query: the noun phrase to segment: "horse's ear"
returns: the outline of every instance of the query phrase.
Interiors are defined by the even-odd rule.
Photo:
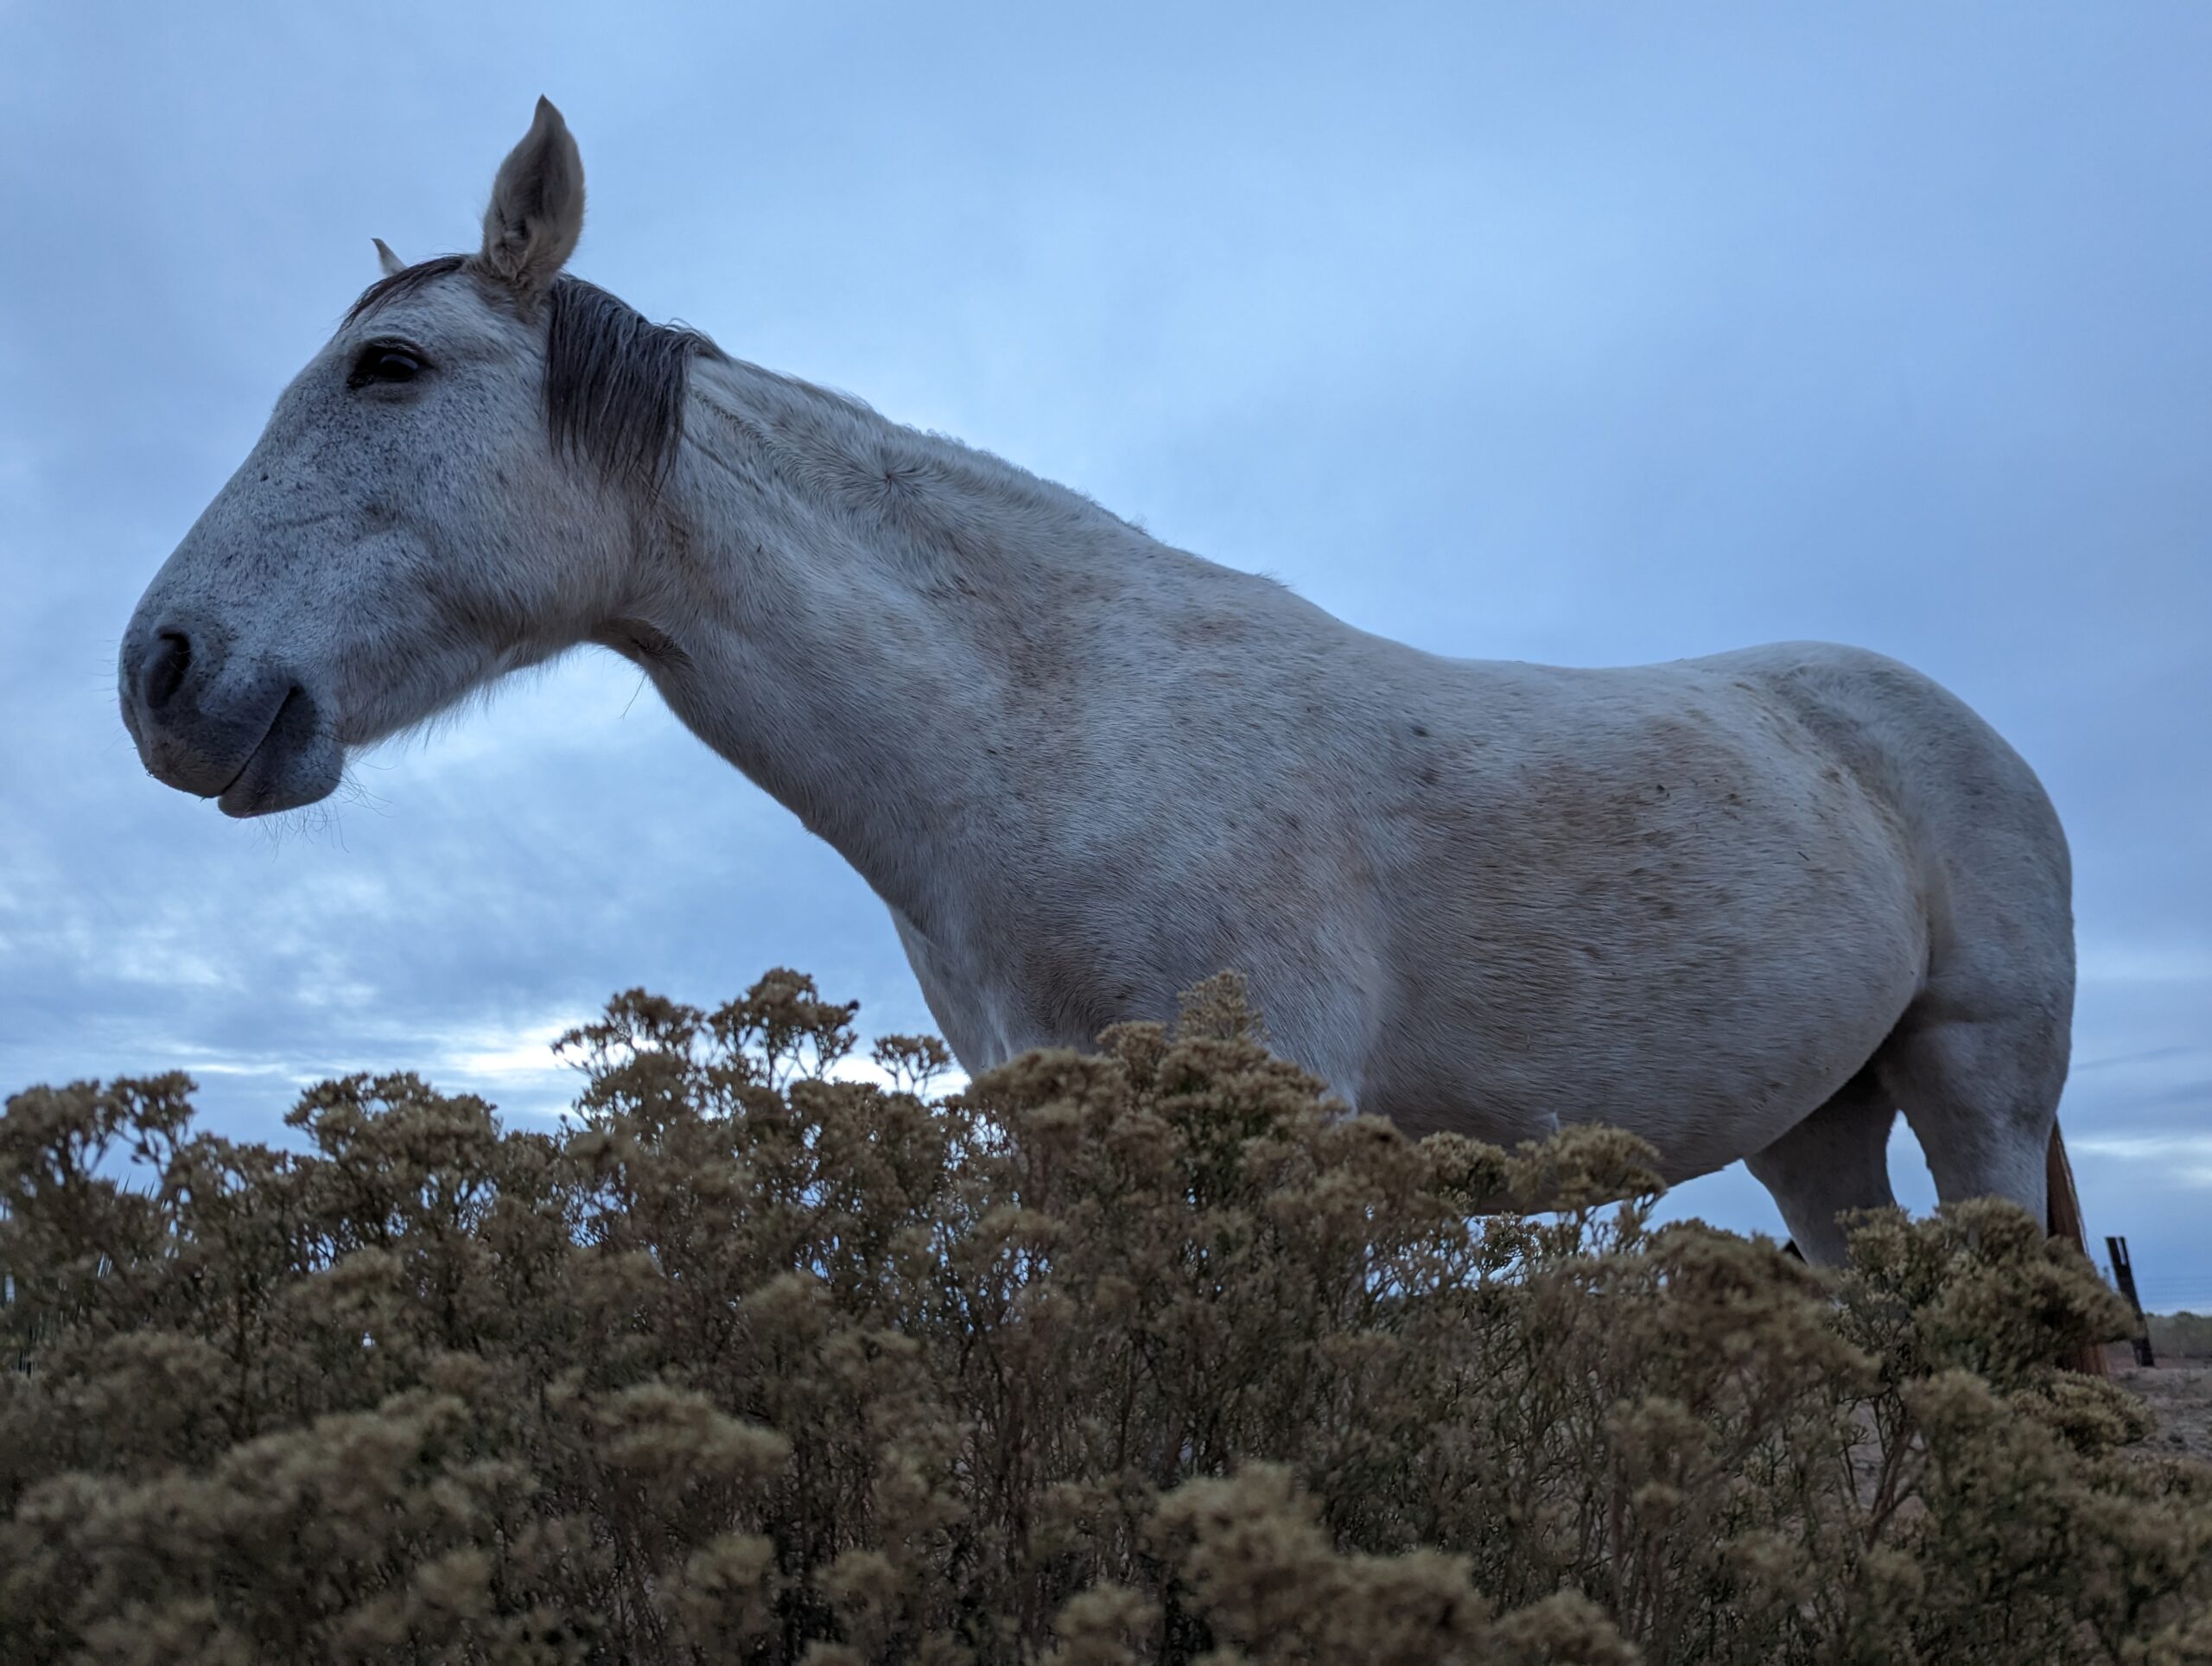
[[[555,105],[541,96],[531,129],[499,168],[485,219],[485,238],[478,264],[512,285],[527,302],[548,289],[575,246],[581,234],[584,208],[584,177],[578,148]]]
[[[381,238],[372,238],[377,251],[382,274],[386,277],[395,276],[405,269],[405,264]]]

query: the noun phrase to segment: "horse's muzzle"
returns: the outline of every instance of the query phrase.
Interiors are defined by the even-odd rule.
[[[314,802],[334,791],[343,771],[343,754],[321,703],[305,684],[276,663],[239,663],[223,632],[173,619],[151,630],[133,629],[124,644],[118,671],[122,716],[149,773],[180,791],[218,800],[219,809],[234,817],[261,815]]]

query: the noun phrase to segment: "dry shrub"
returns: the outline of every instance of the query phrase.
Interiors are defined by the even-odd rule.
[[[2159,1360],[2172,1358],[2196,1360],[2212,1359],[2212,1317],[2184,1310],[2171,1314],[2147,1314],[2145,1325]]]
[[[1315,1083],[1267,1052],[1233,983],[1197,991],[1177,1032],[1126,1026],[1096,1055],[1033,1054],[932,1103],[941,1045],[894,1038],[875,1049],[895,1091],[831,1074],[855,1046],[851,1011],[783,972],[713,1014],[632,992],[566,1042],[586,1084],[561,1135],[503,1131],[486,1105],[397,1076],[325,1084],[291,1115],[308,1149],[282,1153],[194,1132],[183,1077],[24,1092],[0,1122],[0,1656],[19,1662],[583,1661],[2167,1662],[2212,1659],[2212,1484],[2204,1470],[2122,1455],[2145,1421],[2122,1393],[2046,1364],[2126,1322],[2084,1263],[1998,1205],[1871,1221],[1839,1286],[1756,1243],[1695,1224],[1652,1227],[1648,1152],[1619,1134],[1586,1130],[1512,1153],[1332,1114]]]

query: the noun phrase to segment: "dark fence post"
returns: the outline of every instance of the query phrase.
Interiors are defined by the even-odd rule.
[[[2129,1304],[2136,1317],[2138,1332],[2133,1344],[2139,1366],[2148,1368],[2155,1364],[2147,1322],[2138,1294],[2125,1237],[2107,1236],[2106,1240],[2116,1283],[2120,1292]]]

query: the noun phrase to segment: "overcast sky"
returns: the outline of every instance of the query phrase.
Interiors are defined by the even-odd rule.
[[[333,811],[243,825],[143,776],[113,705],[115,645],[143,586],[251,444],[276,395],[374,272],[372,234],[412,258],[473,245],[493,170],[547,92],[579,136],[590,181],[590,222],[573,270],[757,361],[856,392],[896,419],[952,433],[1085,491],[1182,548],[1275,575],[1357,625],[1448,653],[1608,664],[1805,636],[1864,643],[1920,665],[1975,704],[2042,773],[2074,841],[2082,976],[2067,1127],[2094,1232],[2126,1232],[2153,1302],[2212,1302],[2212,11],[2200,4],[1190,6],[364,6],[0,4],[0,1085],[185,1065],[220,1129],[267,1138],[300,1084],[346,1069],[411,1067],[536,1117],[564,1102],[544,1041],[622,986],[711,1002],[779,963],[810,970],[877,1031],[928,1022],[885,913],[837,856],[681,729],[620,661],[582,654],[435,734],[370,759]],[[1773,1230],[1772,1206],[1740,1170],[1683,1189],[1678,1206]]]

